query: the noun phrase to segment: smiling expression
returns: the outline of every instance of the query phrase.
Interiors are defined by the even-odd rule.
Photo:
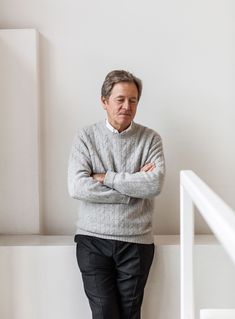
[[[138,92],[137,88],[135,84],[131,82],[120,82],[116,84],[112,88],[111,95],[107,98],[101,97],[102,104],[107,113],[108,120],[111,125],[120,132],[126,129],[130,124],[134,118],[136,113],[138,102]]]

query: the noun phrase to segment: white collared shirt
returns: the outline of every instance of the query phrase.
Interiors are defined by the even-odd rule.
[[[106,127],[114,133],[119,134],[120,134],[119,131],[112,126],[106,118]],[[121,132],[126,132],[130,130],[132,126],[132,122],[131,122],[128,128]]]

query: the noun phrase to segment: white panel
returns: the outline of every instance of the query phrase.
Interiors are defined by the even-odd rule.
[[[205,310],[201,310],[200,313],[200,319],[234,319],[235,317],[235,309],[207,309]]]
[[[0,319],[7,319],[91,319],[91,314],[87,299],[84,292],[81,276],[76,259],[76,248],[72,236],[39,236],[0,236]],[[155,256],[145,291],[142,315],[143,319],[180,319],[180,254],[179,237],[156,236],[155,240],[156,246]],[[235,277],[234,268],[232,263],[216,240],[212,238],[201,236],[195,236],[195,279],[196,319],[199,319],[199,310],[207,308],[235,308],[234,288],[235,284]]]
[[[39,198],[38,167],[38,69],[37,54],[38,40],[37,31],[30,29],[13,29],[9,30],[0,30],[0,141],[0,233],[5,234],[34,234],[39,233]]]

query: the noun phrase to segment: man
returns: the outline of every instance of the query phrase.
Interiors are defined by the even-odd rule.
[[[68,174],[68,185],[70,196],[80,201],[79,216],[75,238],[77,245],[77,261],[82,274],[85,292],[88,298],[92,313],[93,319],[140,319],[141,307],[144,289],[153,258],[154,252],[152,229],[153,198],[161,192],[165,171],[164,158],[161,139],[158,133],[133,121],[142,90],[142,84],[140,80],[130,73],[122,70],[116,70],[109,73],[106,77],[102,87],[101,102],[107,114],[107,120],[83,128],[75,137],[70,156]]]

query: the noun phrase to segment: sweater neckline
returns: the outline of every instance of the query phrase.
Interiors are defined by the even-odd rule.
[[[123,132],[122,132],[118,134],[114,132],[113,132],[106,126],[106,122],[105,120],[101,122],[101,125],[106,134],[107,134],[113,137],[114,138],[123,138],[132,136],[136,131],[138,125],[133,121],[132,120],[132,125],[130,129],[126,131],[125,129]]]

